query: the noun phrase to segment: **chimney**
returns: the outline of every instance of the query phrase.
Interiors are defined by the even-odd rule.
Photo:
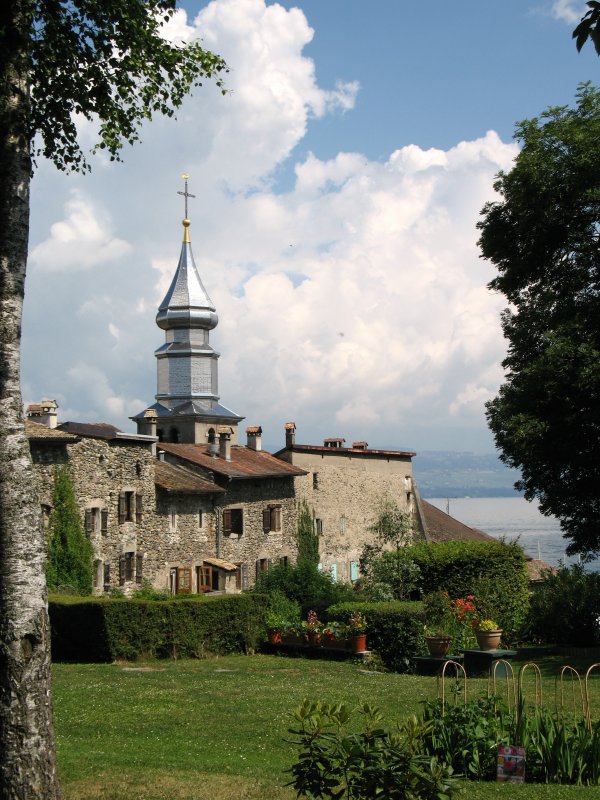
[[[26,409],[26,415],[29,420],[45,426],[52,429],[56,428],[58,423],[57,414],[57,410],[58,406],[55,400],[49,399],[45,399],[38,403],[28,405]]]
[[[296,424],[293,422],[289,422],[284,424],[285,435],[286,439],[286,448],[290,448],[294,446],[295,442],[295,438]]]
[[[228,426],[218,426],[219,440],[219,455],[223,460],[231,461],[231,428]]]
[[[247,446],[248,448],[258,452],[262,450],[262,430],[261,426],[250,426],[246,428],[247,440]]]
[[[359,441],[357,442],[353,442],[352,447],[352,449],[358,450],[365,451],[368,449],[368,443],[365,441]]]
[[[158,416],[156,410],[148,408],[144,413],[142,417],[137,419],[137,430],[138,434],[142,435],[157,436],[157,420]]]

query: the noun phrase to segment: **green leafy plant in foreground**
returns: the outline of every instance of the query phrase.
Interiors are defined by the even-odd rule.
[[[381,713],[373,706],[365,704],[358,709],[364,721],[360,732],[345,732],[352,715],[345,704],[332,704],[306,701],[293,713],[297,725],[289,730],[293,737],[292,742],[299,748],[298,759],[289,770],[293,777],[289,784],[297,791],[297,796],[311,798],[346,798],[350,800],[434,800],[449,800],[457,783],[452,776],[452,768],[421,754],[421,743],[426,726],[413,716],[393,733],[381,727]]]

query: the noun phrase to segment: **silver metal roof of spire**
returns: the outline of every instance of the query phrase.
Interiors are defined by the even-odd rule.
[[[185,192],[177,192],[185,197],[185,217],[182,222],[184,229],[184,236],[178,266],[168,292],[160,305],[156,320],[157,325],[162,329],[167,330],[175,328],[199,328],[207,330],[213,330],[219,322],[215,307],[202,283],[194,261],[189,234],[190,221],[187,217],[187,207],[188,197],[195,197],[188,192],[187,175],[183,174],[185,185]]]

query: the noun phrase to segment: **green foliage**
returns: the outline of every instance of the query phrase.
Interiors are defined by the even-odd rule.
[[[420,586],[421,573],[418,566],[405,549],[399,549],[393,552],[378,553],[374,550],[373,545],[366,544],[362,550],[359,562],[361,574],[359,586],[368,598],[375,601],[404,600],[409,598]]]
[[[406,511],[401,510],[395,501],[387,495],[380,499],[375,519],[369,527],[369,531],[374,534],[378,543],[382,546],[391,545],[396,551],[412,542],[414,526],[414,521],[412,515]]]
[[[425,752],[471,779],[495,780],[496,774],[496,758],[498,745],[511,744],[526,748],[526,781],[559,784],[600,785],[600,722],[596,722],[590,730],[585,720],[573,721],[543,709],[527,712],[521,698],[515,713],[508,713],[497,698],[487,697],[461,704],[442,706],[441,700],[425,701],[423,715],[426,733],[423,739]]]
[[[305,561],[292,566],[286,565],[277,565],[259,575],[253,591],[265,594],[270,594],[276,590],[300,605],[303,615],[307,614],[309,610],[314,609],[320,614],[330,605],[352,597],[352,590],[349,585],[334,582],[329,574],[323,573],[312,563]]]
[[[561,645],[588,647],[600,645],[600,573],[587,572],[579,565],[574,565],[569,568],[564,566],[554,573],[546,575],[544,581],[534,594],[532,598],[529,620],[530,631],[537,639]]]
[[[598,248],[598,227],[600,216],[600,92],[587,83],[578,88],[576,107],[551,108],[538,117],[518,124],[515,136],[523,146],[510,173],[500,173],[494,186],[501,199],[487,204],[482,211],[480,246],[482,255],[496,266],[498,273],[489,287],[504,294],[510,306],[502,316],[503,333],[508,342],[508,354],[503,363],[507,377],[496,398],[487,404],[487,418],[504,463],[521,471],[522,478],[516,485],[530,501],[537,497],[542,513],[557,516],[569,541],[568,552],[590,554],[600,550],[600,403],[600,315],[598,311],[598,285],[600,278],[600,252]]]
[[[117,158],[124,143],[132,143],[139,139],[140,125],[157,113],[171,117],[192,88],[201,85],[204,79],[216,78],[217,86],[223,87],[218,75],[227,69],[221,58],[202,48],[200,41],[171,43],[161,35],[161,26],[175,14],[176,0],[45,0],[34,3],[21,3],[22,16],[14,16],[20,38],[15,39],[16,32],[7,26],[0,33],[0,48],[9,51],[19,43],[29,62],[31,93],[30,138],[40,135],[41,145],[37,152],[52,160],[61,169],[83,169],[87,164],[77,141],[77,114],[90,121],[100,120],[98,147],[107,150],[112,160]]]
[[[306,499],[303,499],[300,505],[297,526],[297,533],[298,563],[306,563],[316,566],[319,562],[319,537],[315,530],[314,519]]]
[[[600,2],[597,0],[588,0],[587,5],[589,8],[573,32],[572,36],[576,41],[577,50],[580,51],[588,39],[591,39],[597,54],[600,55]]]
[[[470,541],[452,541],[431,545],[420,544],[410,548],[408,552],[418,565],[422,575],[421,582],[424,595],[440,590],[446,591],[451,598],[463,598],[474,594],[482,616],[495,619],[503,630],[505,640],[514,639],[524,622],[529,606],[529,584],[524,553],[517,543]]]
[[[424,631],[425,613],[421,602],[391,602],[387,603],[355,602],[344,602],[330,607],[327,612],[328,619],[346,622],[353,613],[358,611],[367,618],[367,636],[368,648],[377,652],[387,669],[400,673],[412,671],[414,657],[425,653]]]
[[[427,630],[428,635],[446,635],[452,638],[452,651],[457,653],[462,650],[472,648],[477,645],[474,629],[474,625],[477,619],[477,609],[474,596],[469,595],[465,598],[451,599],[447,592],[439,590],[426,596],[424,600]]]
[[[364,703],[359,709],[362,719],[362,730],[350,733],[346,729],[352,715],[345,704],[331,704],[306,700],[294,713],[295,726],[290,729],[293,744],[298,748],[298,759],[289,771],[293,777],[291,783],[299,797],[318,798],[347,798],[351,800],[372,800],[378,798],[389,800],[448,800],[456,787],[451,768],[420,754],[420,744],[425,727],[418,724],[415,718],[409,720],[392,733],[381,726],[382,716],[374,706]]]
[[[267,628],[281,630],[287,629],[300,623],[301,612],[299,603],[287,597],[280,591],[276,589],[268,595],[268,609],[266,619]]]
[[[67,600],[63,598],[52,599],[49,607],[52,630],[52,656],[55,661],[111,662],[117,659],[134,660],[141,657],[176,658],[200,658],[210,654],[223,654],[253,650],[262,639],[265,626],[266,598],[257,594],[248,594],[193,598],[183,602],[173,599],[169,601],[95,598],[84,601]]]
[[[60,587],[82,595],[90,594],[92,589],[93,553],[92,545],[84,532],[70,474],[66,467],[62,466],[57,468],[55,475],[52,506],[49,524],[48,557],[46,564],[46,575],[49,588],[54,591]]]

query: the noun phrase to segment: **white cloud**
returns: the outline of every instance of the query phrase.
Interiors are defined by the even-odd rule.
[[[94,266],[122,258],[131,251],[131,246],[127,241],[113,236],[110,214],[107,210],[100,210],[88,199],[74,190],[64,208],[65,218],[51,225],[49,237],[35,247],[30,254],[32,264],[50,270],[88,269]]]
[[[504,347],[497,318],[503,301],[484,288],[492,269],[478,258],[476,222],[482,205],[491,198],[494,174],[511,166],[517,146],[503,143],[494,132],[445,150],[401,145],[385,159],[373,162],[361,153],[339,153],[327,161],[311,154],[295,165],[295,183],[286,193],[273,189],[273,172],[301,140],[312,117],[352,109],[357,85],[341,84],[332,90],[318,86],[313,62],[301,53],[314,35],[301,11],[253,0],[214,0],[191,23],[178,11],[169,36],[200,35],[207,47],[223,54],[232,68],[228,82],[232,94],[224,98],[207,86],[183,107],[178,122],[158,120],[143,133],[144,144],[127,154],[126,167],[107,166],[70,189],[62,176],[43,172],[34,201],[40,211],[32,233],[34,265],[55,270],[50,285],[34,270],[28,284],[23,366],[29,395],[61,394],[83,419],[111,421],[128,430],[127,416],[151,404],[157,378],[153,352],[164,340],[153,319],[176,267],[180,237],[179,172],[190,171],[192,239],[197,266],[221,320],[210,341],[222,355],[219,363],[221,402],[265,428],[267,441],[279,440],[282,421],[296,419],[302,442],[336,434],[388,446],[413,446],[416,431],[459,424],[483,429],[483,401],[497,390]],[[52,293],[52,346],[48,345],[48,295]],[[64,206],[62,219],[52,219],[52,209]],[[81,269],[95,267],[93,284]]]
[[[577,0],[554,0],[551,10],[552,17],[565,22],[570,25],[576,24],[580,21],[586,10],[586,4]]]

